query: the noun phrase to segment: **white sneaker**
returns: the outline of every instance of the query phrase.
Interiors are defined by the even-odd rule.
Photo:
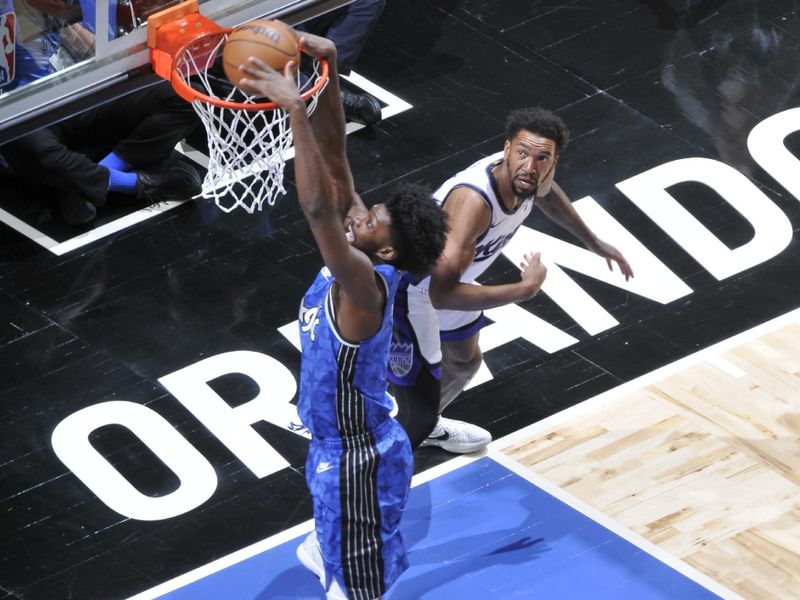
[[[316,532],[312,531],[297,548],[296,554],[301,563],[315,575],[319,578],[323,586],[325,586],[325,571],[320,547],[317,541]]]
[[[434,429],[430,434],[420,445],[425,446],[435,446],[452,453],[471,453],[482,449],[492,441],[491,434],[483,428],[461,421],[445,418],[440,416]]]
[[[315,531],[312,531],[297,548],[296,554],[301,563],[315,575],[319,579],[322,586],[326,588],[326,583],[325,570],[322,557],[321,549],[317,540]],[[335,579],[331,585],[330,589],[326,589],[326,597],[329,600],[347,600],[347,596],[341,588]]]

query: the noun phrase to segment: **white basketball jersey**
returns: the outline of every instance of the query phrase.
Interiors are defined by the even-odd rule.
[[[475,281],[492,263],[500,254],[502,249],[509,241],[533,208],[533,196],[520,204],[512,211],[508,210],[496,193],[490,171],[503,157],[502,151],[480,160],[447,180],[434,194],[434,198],[442,205],[451,191],[459,187],[468,187],[479,194],[491,212],[491,221],[489,227],[477,240],[473,262],[462,275],[461,281],[467,283]]]

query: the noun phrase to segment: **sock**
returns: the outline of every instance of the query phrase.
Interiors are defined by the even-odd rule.
[[[109,169],[110,174],[109,179],[108,190],[110,191],[131,194],[137,194],[137,179],[138,177],[136,173],[129,173],[110,168]]]
[[[112,170],[116,170],[126,172],[131,170],[131,165],[115,153],[111,152],[98,163],[99,164]]]

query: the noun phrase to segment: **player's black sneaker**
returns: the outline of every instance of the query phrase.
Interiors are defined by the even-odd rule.
[[[166,165],[152,170],[142,170],[137,172],[137,194],[139,198],[147,200],[151,204],[172,200],[185,200],[199,193],[201,189],[202,181],[201,175],[194,167],[183,160],[173,160]]]
[[[369,94],[365,93],[356,94],[342,89],[341,94],[344,111],[347,121],[354,122],[369,126],[376,125],[381,121],[382,117],[381,106],[378,100]]]
[[[81,195],[73,192],[62,192],[58,198],[60,210],[63,220],[70,225],[80,225],[85,224],[93,220],[96,216],[96,209],[94,205]]]

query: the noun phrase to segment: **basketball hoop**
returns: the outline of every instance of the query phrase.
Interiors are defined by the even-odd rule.
[[[148,44],[151,48],[151,61],[157,74],[170,82],[177,93],[193,105],[205,128],[208,140],[209,154],[208,170],[202,185],[201,197],[212,199],[225,213],[240,207],[251,213],[262,208],[263,202],[273,206],[278,196],[286,193],[283,183],[284,165],[293,141],[287,113],[272,102],[265,102],[245,94],[231,85],[220,92],[219,79],[209,72],[233,28],[223,28],[197,12],[197,0],[189,1],[158,13],[148,18]],[[328,61],[311,58],[312,72],[304,84],[298,69],[297,83],[310,115],[315,110],[319,96],[328,81]]]

